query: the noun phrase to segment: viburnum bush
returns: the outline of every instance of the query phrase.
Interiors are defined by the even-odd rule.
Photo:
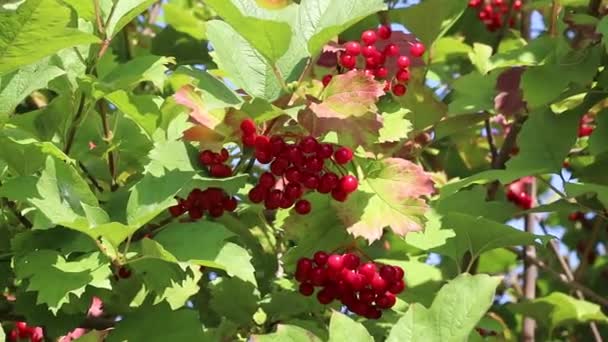
[[[603,1],[436,0],[10,0],[0,5],[0,341],[249,341],[253,342],[344,341],[434,342],[483,341],[599,341],[608,336],[608,258],[606,254],[608,230],[608,70],[608,9]]]

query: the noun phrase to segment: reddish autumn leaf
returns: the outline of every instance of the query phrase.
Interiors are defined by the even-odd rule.
[[[389,158],[378,162],[370,167],[373,171],[361,183],[358,191],[351,196],[345,203],[336,205],[337,215],[346,226],[349,232],[356,237],[360,236],[366,239],[370,243],[381,238],[384,228],[389,228],[398,235],[404,236],[409,232],[423,230],[424,216],[429,207],[423,197],[433,194],[434,187],[430,176],[418,165],[406,160],[397,158]]]

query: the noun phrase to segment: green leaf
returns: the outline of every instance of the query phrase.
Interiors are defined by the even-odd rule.
[[[200,92],[200,96],[207,110],[222,109],[228,107],[233,107],[238,108],[243,102],[242,98],[223,82],[206,71],[203,71],[186,66],[181,66],[173,73],[172,77],[177,77],[182,76],[189,79],[189,84],[194,85]],[[184,84],[181,84],[176,87],[180,87]]]
[[[441,288],[429,309],[419,304],[414,304],[410,306],[406,314],[394,325],[386,342],[425,341],[429,342],[456,341],[466,341],[468,336],[478,322],[490,307],[494,299],[495,290],[501,280],[499,277],[491,277],[487,275],[476,275],[462,274]]]
[[[57,0],[28,0],[15,11],[0,11],[0,76],[6,73],[50,55],[62,49],[82,44],[87,44],[97,42],[98,38],[90,34],[69,27],[72,21],[70,8],[66,6]]]
[[[587,183],[565,183],[564,187],[566,194],[570,197],[576,197],[587,194],[595,194],[604,207],[608,207],[608,186],[601,185],[597,184]]]
[[[207,35],[214,48],[215,57],[214,59],[221,69],[225,70],[234,82],[252,96],[261,98],[271,101],[275,100],[281,92],[281,87],[271,67],[260,53],[255,50],[242,36],[229,25],[224,22],[216,20],[212,20],[207,23]],[[238,55],[234,51],[239,51]]]
[[[604,315],[599,305],[583,300],[579,300],[560,292],[553,292],[547,296],[541,298],[537,298],[531,301],[512,304],[508,306],[509,310],[532,317],[545,326],[552,330],[559,326],[595,321],[606,324],[608,323],[608,317]]]
[[[507,170],[537,170],[536,173],[542,173],[557,172],[561,170],[563,162],[568,155],[577,138],[577,131],[579,116],[569,112],[557,115],[548,110],[541,110],[543,111],[531,113],[528,119],[524,124],[518,136],[517,145],[520,149],[519,153],[506,163]],[[552,134],[542,135],[538,134],[539,130],[544,130],[552,132]]]
[[[238,277],[255,285],[254,269],[250,262],[251,258],[245,249],[235,244],[226,242],[234,234],[221,225],[216,223],[205,221],[201,221],[193,223],[175,223],[171,224],[154,238],[169,255],[181,262],[188,262],[206,266],[224,269],[231,275]],[[165,257],[165,260],[175,262]]]
[[[162,342],[171,341],[203,341],[204,337],[201,323],[195,310],[187,309],[171,310],[169,306],[163,303],[158,305],[141,307],[136,311],[125,315],[124,319],[120,321],[107,337],[107,342],[138,341]],[[144,329],[140,328],[143,326],[147,327]]]
[[[138,15],[152,5],[157,0],[117,0],[114,5],[112,13],[106,26],[106,34],[109,38],[113,37]]]
[[[409,114],[409,110],[397,106],[393,106],[390,108],[380,108],[382,111],[382,127],[379,131],[379,136],[378,143],[392,142],[396,142],[408,137],[408,135],[413,129],[411,122],[404,117]]]
[[[433,205],[437,212],[443,215],[448,215],[455,212],[469,215],[474,217],[479,216],[498,222],[504,222],[512,218],[516,212],[516,207],[511,203],[500,201],[490,201],[486,200],[487,192],[485,187],[476,186],[469,190],[464,190],[450,196],[443,196]]]
[[[426,306],[430,306],[437,293],[443,284],[443,276],[440,269],[435,266],[425,263],[425,257],[422,257],[418,260],[412,259],[408,261],[385,259],[376,259],[376,262],[399,266],[405,270],[405,282],[407,285],[407,290],[399,294],[399,298],[409,303],[419,303]]]
[[[108,263],[98,252],[92,253],[74,261],[67,261],[56,252],[48,250],[39,250],[17,259],[15,269],[17,277],[23,280],[27,279],[29,282],[27,291],[37,291],[37,303],[45,303],[55,313],[65,304],[70,303],[70,293],[80,297],[84,292],[87,285],[107,289],[111,288],[109,278],[111,271]]]
[[[45,59],[36,63],[21,68],[13,72],[3,75],[0,79],[0,124],[7,120],[9,114],[12,113],[16,106],[35,90],[48,88],[49,82],[66,72],[51,63],[49,59]]]
[[[227,279],[222,279],[212,287],[211,292],[212,297],[210,305],[212,309],[223,317],[227,318],[236,323],[246,326],[253,322],[253,314],[257,311],[258,307],[259,294],[256,293],[256,289],[252,284],[237,278],[231,278]]]
[[[264,335],[255,335],[251,336],[251,341],[254,342],[316,342],[321,342],[322,340],[311,332],[302,328],[298,326],[292,325],[279,324],[275,333]]]
[[[496,95],[496,81],[499,73],[492,73],[488,75],[482,75],[475,71],[456,79],[453,83],[454,91],[453,99],[448,106],[448,113],[453,116],[458,115],[476,113],[482,111],[494,109],[494,98]]]
[[[151,81],[157,87],[161,89],[166,78],[165,74],[168,69],[165,65],[174,63],[173,59],[169,57],[162,57],[151,55],[146,55],[131,60],[125,64],[121,64],[111,70],[108,74],[101,78],[100,82],[104,89],[109,89],[109,92],[120,89],[126,89],[137,85],[143,81]],[[95,92],[93,95],[98,99],[106,94]]]
[[[242,12],[233,2],[244,3],[240,0],[207,0],[206,4],[216,12],[229,24],[263,56],[271,63],[275,63],[280,57],[284,55],[289,47],[292,34],[291,27],[287,23],[268,20],[249,16],[254,10],[244,7]],[[244,4],[240,6],[248,6]]]
[[[161,177],[157,177],[147,173],[132,189],[127,205],[127,221],[129,226],[139,228],[154,218],[169,207],[175,204],[175,199],[173,198],[184,186],[190,182],[194,174],[193,172],[187,172],[176,170],[168,171]]]
[[[352,235],[366,238],[370,243],[381,238],[384,227],[390,227],[396,234],[404,236],[409,232],[422,230],[424,221],[428,206],[421,197],[431,194],[434,190],[430,177],[425,173],[421,167],[407,160],[396,158],[389,158],[374,163],[365,180],[361,181],[357,191],[351,195],[345,203],[339,203],[335,205],[338,216]]]
[[[593,132],[589,139],[589,150],[593,155],[597,156],[608,151],[608,116],[608,112],[603,111],[599,113],[602,115],[597,115],[595,119],[596,123],[596,127]]]
[[[447,240],[446,244],[433,250],[439,253],[448,256],[459,263],[462,257],[466,252],[470,252],[474,259],[482,253],[493,249],[513,246],[526,245],[534,245],[537,238],[551,238],[548,236],[542,237],[521,231],[504,224],[493,221],[480,216],[474,216],[455,212],[451,212],[442,218],[442,226],[453,230],[456,235],[452,238]]]
[[[137,95],[123,90],[119,90],[106,96],[106,98],[122,112],[134,121],[150,136],[152,136],[157,127],[161,117],[161,113],[160,106],[162,102],[162,98],[154,95]]]
[[[466,2],[446,0],[426,0],[418,4],[405,8],[389,11],[392,21],[397,22],[402,24],[422,41],[426,45],[430,47],[435,41],[446,33],[449,29],[460,17],[467,7]],[[430,13],[434,14],[431,16],[427,15]]]
[[[345,242],[349,237],[341,222],[336,215],[336,211],[332,205],[332,199],[325,195],[314,193],[306,196],[306,199],[309,200],[313,209],[310,214],[304,216],[296,213],[292,210],[289,211],[289,216],[284,220],[280,226],[285,230],[287,235],[292,239],[297,241],[297,245],[289,249],[283,258],[286,269],[295,271],[295,265],[300,257],[309,257],[319,250],[330,252]]]
[[[339,312],[334,311],[331,316],[329,328],[329,342],[349,341],[356,342],[373,342],[374,340],[364,326],[360,323],[356,322],[347,316]]]
[[[6,337],[3,329],[1,327],[0,330],[0,340],[1,342],[5,342]]]
[[[425,216],[427,221],[426,222],[424,231],[418,232],[411,232],[406,235],[405,240],[408,244],[425,251],[444,245],[449,238],[455,236],[454,231],[450,229],[442,229],[441,220],[441,216],[435,211],[431,209]]]
[[[387,9],[382,0],[337,0],[333,1],[321,0],[308,0],[302,2],[298,9],[298,16],[296,32],[302,36],[307,45],[308,51],[311,56],[316,56],[327,42],[351,26],[369,15]]]
[[[206,29],[205,22],[196,16],[194,11],[190,9],[180,7],[179,5],[172,3],[164,3],[163,6],[164,14],[164,18],[167,24],[169,25],[177,31],[185,33],[198,40],[202,40],[206,38]]]

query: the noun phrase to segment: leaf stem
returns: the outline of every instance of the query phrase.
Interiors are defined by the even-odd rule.
[[[281,72],[278,68],[275,63],[271,63],[271,68],[278,82],[281,87],[286,93],[290,93],[290,91],[286,84]]]

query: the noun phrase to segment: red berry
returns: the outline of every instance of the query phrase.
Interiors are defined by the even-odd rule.
[[[285,146],[285,142],[284,141],[281,137],[277,136],[272,136],[270,139],[270,147],[272,155],[277,156],[282,152]]]
[[[302,295],[306,296],[310,296],[313,294],[314,290],[314,288],[312,284],[306,283],[302,283],[299,287],[299,291]]]
[[[181,216],[184,212],[184,209],[180,204],[169,207],[169,212],[172,217],[177,217]]]
[[[399,48],[396,44],[390,43],[392,44],[388,44],[384,49],[384,55],[389,56],[395,56],[399,55]]]
[[[341,190],[348,194],[353,192],[356,191],[356,190],[358,186],[358,182],[357,178],[351,175],[347,175],[345,176],[344,176],[340,179],[339,184]]]
[[[298,166],[298,167],[302,165],[304,161],[304,156],[300,148],[291,146],[288,150],[286,154],[289,160],[293,165]]]
[[[266,194],[266,189],[259,186],[256,186],[249,191],[248,196],[251,202],[256,203],[260,203],[265,200]]]
[[[399,56],[397,60],[397,66],[400,68],[408,68],[410,65],[410,61],[409,57],[402,55],[404,56]]]
[[[313,266],[313,261],[307,258],[301,258],[300,260],[299,258],[296,268],[296,273],[301,272],[299,273],[307,274],[312,270]],[[301,282],[302,280],[297,279]]]
[[[351,161],[353,157],[353,151],[346,147],[340,147],[339,149],[334,152],[334,158],[337,164],[345,164]]]
[[[403,280],[399,280],[393,283],[392,283],[388,289],[389,292],[394,294],[398,294],[402,292],[404,290],[405,286],[405,284]]]
[[[320,286],[324,285],[327,279],[326,270],[327,269],[322,268],[318,267],[320,268],[313,268],[310,274],[310,279],[312,284],[316,286]]]
[[[317,140],[315,138],[311,136],[307,136],[302,139],[299,144],[300,149],[305,153],[311,153],[315,152],[316,148],[317,148],[318,144]]]
[[[410,47],[410,52],[412,56],[416,57],[420,57],[423,55],[424,55],[426,49],[424,45],[420,42],[414,42]]]
[[[27,337],[28,333],[28,328],[27,323],[22,321],[19,321],[15,323],[15,326],[19,333],[19,336],[22,337]]]
[[[210,216],[216,218],[220,217],[222,216],[224,212],[224,208],[222,204],[221,203],[218,205],[216,205],[210,208],[209,213]]]
[[[223,199],[222,202],[223,209],[227,211],[232,212],[237,208],[238,203],[236,199],[232,197],[227,197]]]
[[[482,2],[482,0],[469,0],[468,5],[469,7],[474,8],[480,6]]]
[[[212,151],[208,150],[203,150],[199,155],[199,162],[204,166],[208,166],[214,163],[214,154]]]
[[[242,137],[242,141],[244,146],[249,147],[254,147],[255,145],[255,141],[257,136],[254,132],[253,134],[244,134]]]
[[[319,179],[316,175],[312,175],[312,174],[304,178],[302,184],[307,188],[313,190],[317,189],[319,185]]]
[[[303,192],[301,185],[297,183],[289,183],[285,188],[285,196],[293,201],[294,201],[302,196]]]
[[[255,148],[258,150],[270,151],[271,150],[270,139],[269,137],[262,135],[258,135],[255,140]]]
[[[340,202],[344,202],[346,201],[348,197],[348,193],[345,192],[338,188],[334,188],[336,189],[332,190],[332,198],[337,201]]]
[[[367,45],[362,48],[362,55],[367,58],[375,56],[378,51],[377,50],[375,46],[371,45]]]
[[[381,39],[385,40],[389,38],[390,38],[392,31],[389,25],[382,25],[377,29],[377,33],[380,38]]]
[[[280,207],[281,201],[283,194],[281,190],[275,189],[276,190],[271,190],[266,197],[264,201],[264,202],[266,209],[272,210],[277,209]]]
[[[125,266],[121,266],[118,271],[118,274],[119,278],[125,279],[130,277],[131,275],[131,270]]]
[[[376,32],[372,30],[367,30],[363,32],[361,36],[361,41],[366,45],[371,45],[375,43],[376,42],[378,37],[377,36]]]
[[[232,174],[232,170],[229,165],[221,164],[215,164],[210,167],[210,174],[212,177],[221,178],[226,178],[231,176]]]
[[[521,10],[522,6],[523,6],[523,2],[520,0],[515,0],[513,4],[513,8],[517,11]]]
[[[568,219],[571,221],[578,221],[583,219],[584,217],[584,213],[576,211],[578,212],[569,213]]]
[[[189,212],[188,210],[189,217],[193,220],[197,220],[202,218],[204,213],[202,209],[197,207],[193,207],[195,208],[190,208]]]
[[[309,172],[315,173],[319,173],[323,169],[324,165],[324,161],[322,158],[316,157],[311,157],[306,160],[306,161],[304,165],[304,169]]]
[[[289,167],[289,160],[285,158],[281,157],[276,159],[272,162],[272,163],[270,167],[271,172],[276,175],[278,176],[282,176],[287,168]]]
[[[256,150],[255,155],[256,159],[262,164],[269,164],[272,160],[273,158],[270,152],[269,151],[261,150]]]
[[[318,251],[314,254],[313,258],[315,262],[318,266],[324,266],[327,262],[327,258],[328,260],[329,256],[326,252],[322,251]]]
[[[403,70],[399,70],[396,74],[396,79],[399,81],[404,82],[408,82],[410,78],[410,73],[408,69],[401,69]]]
[[[347,54],[342,54],[340,57],[340,63],[344,68],[348,69],[352,69],[355,67],[356,63],[356,59],[354,56]]]
[[[369,280],[371,281],[376,273],[376,268],[375,264],[371,262],[368,262],[363,264],[359,267],[358,272],[364,276]]]
[[[296,167],[289,167],[285,172],[285,178],[290,182],[299,182],[301,178],[301,175],[299,171]]]
[[[334,173],[325,173],[321,178],[319,188],[319,192],[325,193],[328,193],[332,191],[338,185],[339,181],[339,180],[338,176]],[[320,190],[322,189],[326,189],[328,191],[323,192]]]
[[[317,293],[317,298],[319,302],[320,303],[324,305],[328,304],[334,300],[335,296],[334,292],[332,291],[330,287],[326,287]]]
[[[395,295],[389,292],[386,292],[385,294],[379,297],[375,301],[377,306],[382,309],[389,309],[394,306],[396,302],[396,298]]]
[[[229,156],[230,156],[228,151],[226,148],[222,148],[220,151],[219,158],[219,162],[222,163],[226,162],[229,158]]]
[[[318,144],[316,152],[318,157],[325,159],[329,158],[332,156],[333,152],[333,148],[331,144]]]
[[[348,253],[343,255],[343,261],[344,267],[351,270],[355,270],[359,266],[360,260],[360,259],[357,255],[350,253]]]
[[[397,266],[393,266],[393,267],[395,271],[395,279],[398,280],[402,280],[404,276],[404,271],[401,267]]]
[[[386,78],[388,75],[388,70],[384,67],[380,67],[375,70],[375,76],[378,78]]]
[[[402,96],[406,93],[407,89],[403,84],[395,84],[392,89],[393,94],[397,96]]]
[[[365,280],[366,280],[364,276],[360,274],[355,271],[344,268],[341,272],[342,276],[342,280],[343,278],[351,288],[355,290],[360,290],[364,288],[366,284]]]
[[[359,55],[361,52],[361,45],[357,42],[353,41],[349,41],[344,45],[346,53],[350,55],[355,56]]]
[[[311,209],[311,205],[309,201],[305,200],[300,200],[295,203],[295,210],[298,214],[303,215],[310,213]]]
[[[333,77],[334,76],[330,74],[326,74],[328,75],[323,76],[322,81],[323,86],[327,86],[331,81]]]
[[[18,330],[14,329],[16,330],[11,330],[8,336],[8,341],[11,342],[17,342],[19,338],[19,334]],[[24,337],[26,337],[25,335]]]
[[[276,180],[272,173],[268,172],[263,172],[259,179],[258,185],[263,188],[268,189],[272,188],[275,184]]]
[[[388,282],[377,273],[375,273],[375,274],[371,281],[371,286],[373,290],[377,293],[383,293],[387,290],[388,284]]]
[[[365,317],[369,319],[380,319],[382,316],[382,311],[370,306],[367,310],[365,314]]]
[[[284,209],[288,209],[292,207],[294,204],[294,200],[285,195],[281,198],[280,207],[280,208]]]
[[[248,118],[243,120],[240,125],[240,128],[244,135],[252,135],[256,133],[256,126],[253,120]]]
[[[586,125],[581,125],[579,128],[578,133],[578,137],[584,137],[589,136],[593,133],[594,129],[593,127]]]
[[[328,268],[334,271],[338,271],[342,270],[344,266],[343,261],[342,255],[337,254],[333,254],[328,257],[327,264]]]

